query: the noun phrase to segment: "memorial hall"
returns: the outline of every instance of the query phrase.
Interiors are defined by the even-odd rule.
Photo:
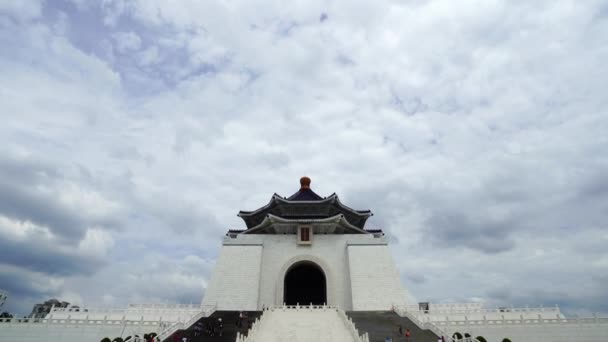
[[[215,267],[200,304],[129,304],[117,309],[72,307],[53,307],[46,316],[27,319],[10,318],[0,319],[0,341],[25,342],[45,340],[70,342],[127,341],[228,341],[232,342],[319,341],[392,341],[531,342],[545,340],[555,342],[591,342],[608,340],[608,317],[566,317],[558,307],[519,308],[513,307],[487,308],[481,303],[415,303],[404,286],[391,253],[389,242],[382,229],[367,229],[366,222],[373,214],[371,210],[350,207],[341,201],[336,193],[324,197],[312,190],[310,177],[301,177],[298,191],[287,197],[274,193],[268,203],[254,210],[237,212],[244,224],[242,229],[231,229],[226,232]]]

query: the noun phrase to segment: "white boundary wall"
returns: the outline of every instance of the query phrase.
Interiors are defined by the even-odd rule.
[[[514,342],[536,342],[540,341],[563,342],[591,342],[606,341],[608,334],[608,319],[604,318],[602,319],[588,318],[579,320],[549,320],[521,321],[515,320],[452,322],[435,322],[434,324],[438,326],[449,334],[453,334],[457,331],[463,335],[466,333],[470,334],[474,341],[477,336],[482,336],[489,342],[501,342],[504,338],[508,338]]]
[[[30,319],[27,323],[22,319],[13,319],[11,320],[0,320],[0,341],[7,342],[31,342],[50,341],[73,342],[97,342],[106,337],[110,338],[132,336],[137,334],[141,337],[145,334],[153,332],[159,333],[165,326],[160,322],[140,321],[107,320],[103,321],[88,320],[84,321],[80,320],[38,319],[39,320]]]
[[[487,309],[482,307],[482,304],[478,304],[473,307],[466,304],[453,304],[441,306],[431,303],[430,310],[419,310],[418,306],[408,305],[405,308],[409,313],[415,315],[417,319],[425,322],[450,321],[464,321],[469,320],[473,321],[484,320],[514,320],[555,319],[565,318],[558,307],[520,308],[513,308],[513,307],[498,309]]]
[[[392,305],[405,305],[406,293],[402,286],[385,238],[359,234],[313,234],[311,245],[298,245],[296,235],[239,234],[234,238],[226,237],[210,283],[203,300],[203,305],[217,305],[217,310],[260,310],[264,307],[274,307],[283,305],[284,277],[291,266],[302,261],[308,261],[317,264],[325,273],[327,289],[327,304],[346,310],[390,310]]]
[[[457,333],[464,337],[468,334],[471,338],[464,338],[458,341],[468,342],[479,341],[475,338],[480,336],[489,342],[502,342],[506,337],[514,342],[532,342],[541,341],[564,342],[586,342],[605,341],[608,334],[608,318],[595,317],[570,319],[563,316],[558,307],[552,308],[513,308],[497,309],[469,308],[465,310],[450,308],[449,310],[444,307],[439,310],[448,315],[444,320],[432,320],[432,316],[426,314],[422,311],[414,311],[414,306],[405,306],[403,307],[395,307],[395,312],[410,319],[421,328],[430,329],[436,334],[445,336],[447,341],[454,341],[450,338]],[[483,313],[483,319],[471,319],[468,314],[475,316]],[[463,311],[467,312],[462,320]],[[432,304],[429,309],[434,310]],[[507,313],[503,310],[511,310]],[[513,317],[519,315],[518,319]]]
[[[126,309],[110,308],[53,308],[46,318],[63,320],[67,319],[94,320],[109,320],[156,321],[171,322],[186,321],[195,315],[202,311],[208,311],[211,306],[207,306],[182,304],[129,304]]]

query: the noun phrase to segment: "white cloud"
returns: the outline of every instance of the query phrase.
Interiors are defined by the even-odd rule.
[[[5,238],[12,239],[24,240],[33,235],[44,237],[46,239],[51,239],[51,234],[48,228],[39,226],[31,222],[27,221],[20,221],[14,220],[0,214],[0,231]]]
[[[0,2],[0,15],[7,15],[17,20],[21,21],[25,21],[34,19],[40,17],[41,14],[43,1],[41,0],[22,1],[16,0],[8,0]]]
[[[86,254],[106,256],[111,248],[114,244],[112,236],[107,232],[101,229],[88,229],[84,238],[80,242],[78,247],[82,252]]]
[[[116,44],[117,51],[121,53],[127,53],[127,52],[139,50],[142,44],[141,38],[137,34],[133,32],[119,32],[112,34]]]
[[[157,46],[151,46],[139,53],[139,57],[138,59],[139,65],[144,66],[151,66],[151,65],[159,63],[161,61],[161,57],[159,53],[159,50]]]
[[[607,51],[603,47],[608,28],[602,2],[540,1],[535,3],[426,1],[400,3],[308,2],[287,7],[234,2],[218,4],[109,0],[95,6],[80,6],[77,13],[66,12],[67,33],[52,29],[56,20],[44,17],[29,26],[10,20],[1,21],[0,42],[6,47],[0,55],[0,136],[1,171],[6,200],[23,194],[22,220],[1,211],[0,234],[17,242],[52,218],[72,222],[74,241],[56,240],[57,248],[49,253],[74,270],[19,296],[31,302],[44,296],[65,294],[96,306],[141,301],[199,301],[225,230],[243,226],[234,213],[263,206],[274,191],[287,196],[297,189],[297,179],[305,173],[313,178],[313,188],[320,194],[338,193],[352,208],[371,208],[376,214],[368,224],[383,228],[393,242],[393,251],[406,284],[417,299],[450,300],[486,299],[494,304],[550,304],[557,299],[572,312],[586,309],[608,312],[600,303],[608,294],[600,285],[607,278],[606,253],[598,244],[605,241],[608,162],[605,158],[607,111],[604,92],[608,85]],[[62,256],[81,253],[94,267],[69,264]],[[10,15],[36,19],[39,12],[14,7]],[[10,269],[28,274],[42,272],[35,262]],[[77,19],[86,15],[105,23],[106,32]],[[44,206],[57,208],[62,217],[49,216]],[[81,42],[99,41],[100,52]],[[55,225],[47,226],[52,235],[64,232]],[[94,263],[96,257],[107,257],[108,265]],[[573,279],[585,279],[585,291]],[[576,294],[564,300],[563,293]],[[96,272],[81,274],[85,268]]]

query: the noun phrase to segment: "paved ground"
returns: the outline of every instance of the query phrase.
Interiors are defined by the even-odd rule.
[[[399,325],[404,333],[407,327],[411,332],[410,342],[437,342],[438,337],[432,332],[428,330],[421,330],[412,322],[407,318],[399,316],[393,312],[367,311],[369,312],[347,312],[347,315],[352,318],[354,323],[360,334],[366,332],[369,334],[370,342],[384,342],[387,337],[391,337],[394,342],[405,342],[406,338],[403,335],[399,336]]]

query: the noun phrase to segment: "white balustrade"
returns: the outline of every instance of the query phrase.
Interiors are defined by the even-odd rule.
[[[606,327],[608,330],[608,318],[595,315],[593,317],[579,318],[565,318],[561,313],[558,307],[550,308],[522,308],[484,309],[477,309],[468,311],[463,317],[456,315],[460,319],[454,319],[448,315],[462,314],[459,308],[455,309],[451,308],[447,314],[443,319],[439,319],[439,316],[434,316],[423,313],[417,307],[411,306],[401,306],[393,308],[395,312],[401,316],[407,317],[419,327],[423,329],[429,329],[439,336],[444,336],[449,341],[455,341],[444,331],[459,331],[489,327],[501,327],[524,326],[530,327],[544,325],[550,325],[567,327],[570,326],[584,326]],[[482,319],[470,319],[469,315],[473,315],[478,316],[479,312],[484,314]],[[514,313],[521,313],[515,318],[510,317],[506,318],[505,314],[513,316]],[[417,309],[413,313],[407,310],[413,308]],[[433,306],[429,308],[433,311]],[[488,315],[492,319],[487,319]]]
[[[400,316],[408,318],[412,322],[421,329],[427,329],[431,331],[438,336],[443,336],[446,341],[455,341],[451,336],[433,322],[428,321],[424,322],[418,319],[415,314],[411,314],[404,306],[398,307],[400,306],[393,306],[394,312]]]
[[[170,336],[178,330],[183,329],[187,329],[194,324],[199,320],[204,317],[208,317],[215,311],[216,307],[215,305],[210,306],[209,305],[205,306],[199,306],[198,312],[192,316],[185,322],[178,321],[173,323],[168,326],[157,335],[161,341],[165,339]]]
[[[109,309],[97,309],[92,311],[82,311],[78,312],[66,310],[55,310],[44,318],[0,318],[0,330],[5,324],[11,327],[18,326],[22,327],[58,325],[65,326],[120,326],[134,328],[132,329],[145,327],[144,331],[159,331],[159,338],[162,340],[178,330],[190,327],[201,318],[209,315],[215,311],[215,306],[188,306],[188,311],[184,311],[185,306],[172,305],[174,306],[157,306],[153,308],[146,306],[144,312],[150,309],[155,310],[162,310],[157,312],[171,312],[170,308],[173,307],[176,311],[181,312],[188,313],[187,320],[181,319],[177,321],[169,321],[161,319],[149,320],[142,315],[135,319],[131,317],[127,318],[125,310]],[[107,316],[118,313],[124,313],[120,319],[112,318]],[[98,315],[103,313],[107,314],[102,317]],[[58,312],[60,317],[54,317]],[[136,308],[144,308],[144,306],[139,306]],[[93,314],[92,317],[88,314]]]

